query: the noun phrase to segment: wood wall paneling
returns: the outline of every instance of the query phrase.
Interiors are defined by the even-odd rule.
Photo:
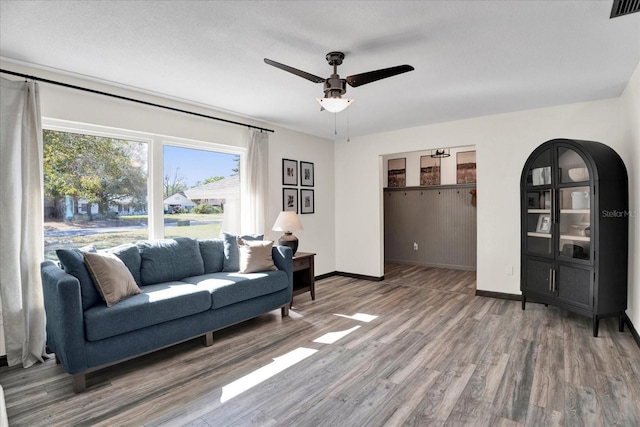
[[[385,261],[419,265],[469,270],[476,270],[476,235],[477,229],[476,208],[471,205],[471,196],[469,192],[474,186],[440,186],[431,188],[417,187],[401,189],[384,189]],[[413,250],[414,242],[418,244],[418,251]]]

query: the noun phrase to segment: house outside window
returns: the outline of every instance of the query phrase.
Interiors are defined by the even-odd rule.
[[[164,166],[163,183],[164,237],[218,238],[222,231],[239,232],[240,208],[240,197],[239,156],[234,154],[164,144],[163,150]]]

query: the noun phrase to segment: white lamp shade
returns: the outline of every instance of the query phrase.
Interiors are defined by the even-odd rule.
[[[328,111],[333,113],[337,113],[342,111],[348,107],[354,100],[353,99],[337,98],[325,97],[327,98],[316,98],[316,99],[324,109]]]
[[[292,211],[282,211],[278,216],[272,230],[277,231],[290,232],[304,229],[296,213]]]

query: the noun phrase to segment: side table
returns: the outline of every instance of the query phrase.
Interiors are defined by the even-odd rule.
[[[315,300],[315,290],[314,267],[314,259],[315,253],[296,252],[296,253],[293,257],[293,296],[295,296],[310,291],[312,300]],[[293,303],[293,299],[292,298],[291,307]]]

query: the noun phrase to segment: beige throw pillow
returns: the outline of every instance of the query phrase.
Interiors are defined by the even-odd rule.
[[[272,251],[273,241],[260,241],[244,240],[238,237],[239,259],[240,273],[248,273],[273,270],[277,270],[277,268],[274,264],[272,256]]]
[[[85,252],[83,254],[86,267],[92,277],[98,291],[109,308],[113,305],[126,297],[141,293],[131,273],[123,262],[116,255],[108,253],[89,253]]]

